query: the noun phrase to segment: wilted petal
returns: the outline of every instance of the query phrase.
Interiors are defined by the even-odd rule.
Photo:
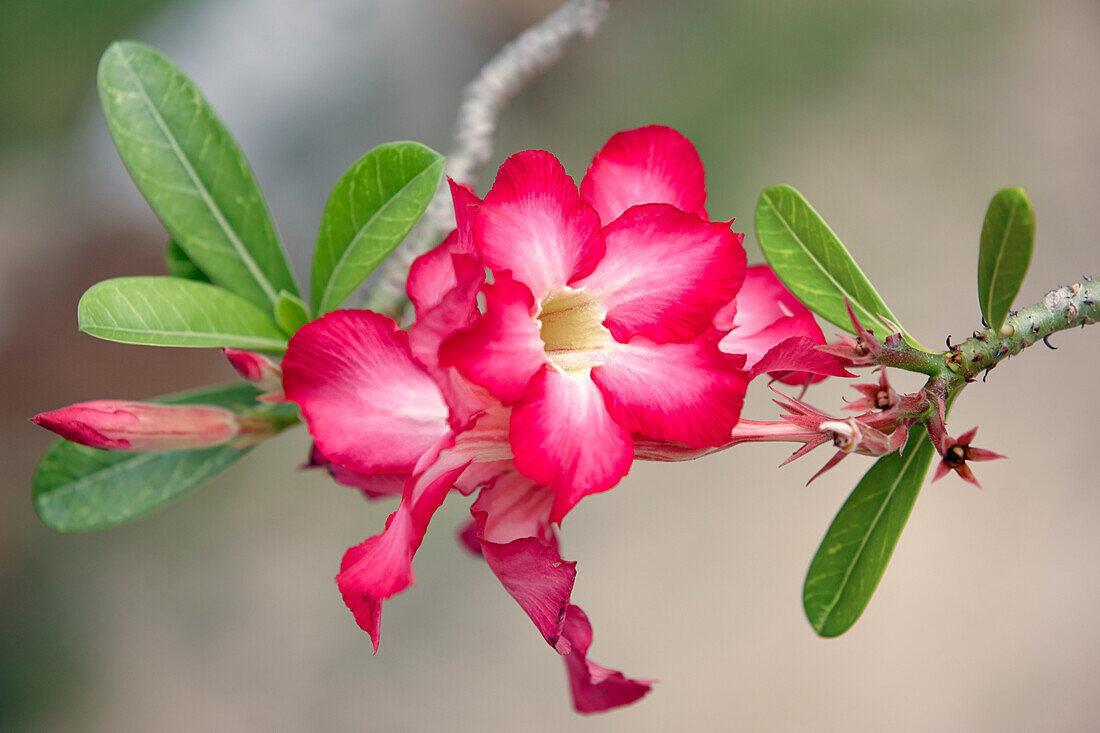
[[[284,385],[288,400],[299,405],[318,448],[327,458],[353,470],[367,473],[408,471],[447,431],[448,410],[437,384],[411,356],[407,334],[388,318],[369,311],[340,310],[304,325],[291,339],[283,361]]]
[[[683,135],[668,127],[654,125],[616,133],[595,155],[581,184],[581,194],[596,210],[606,226],[633,205],[648,203],[665,203],[707,219],[705,207],[706,195],[704,167],[694,147]]]
[[[656,343],[644,337],[634,337],[629,343],[618,345],[609,353],[605,362],[592,370],[592,378],[605,397],[607,408],[616,422],[632,433],[640,433],[656,439],[674,441],[696,448],[721,445],[729,442],[731,430],[738,420],[748,382],[746,374],[738,369],[705,338],[686,343]]]
[[[475,241],[487,264],[494,271],[511,270],[516,280],[528,286],[537,302],[550,291],[589,273],[603,254],[603,245],[599,235],[600,222],[597,213],[581,199],[574,183],[554,156],[544,151],[525,151],[512,156],[502,165],[492,188],[485,198],[474,224]]]
[[[598,298],[607,313],[605,324],[619,342],[641,333],[657,341],[684,340],[695,337],[709,325],[716,311],[736,294],[744,275],[745,254],[741,243],[744,235],[731,233],[728,223],[713,223],[665,204],[649,204],[631,208],[603,230],[606,253],[591,275],[573,284],[574,288],[584,288]]]
[[[528,615],[548,643],[560,653],[569,653],[570,644],[561,638],[564,617],[576,575],[575,563],[563,561],[557,551],[549,521],[549,514],[555,497],[552,491],[535,483],[517,472],[501,477],[491,488],[483,490],[470,511],[476,520],[476,537],[480,544],[481,553],[506,590]]]
[[[551,366],[546,366],[533,377],[525,393],[512,412],[510,439],[517,469],[530,479],[554,489],[557,498],[550,518],[557,523],[585,495],[610,489],[629,471],[633,455],[631,435],[608,414],[601,392],[587,375],[570,376]]]
[[[582,713],[592,713],[607,710],[634,702],[650,691],[652,680],[638,680],[627,678],[620,672],[607,668],[588,660],[587,655],[592,642],[592,627],[587,617],[579,607],[572,605],[567,608],[563,626],[563,638],[571,642],[572,652],[563,656],[569,678],[575,710]]]

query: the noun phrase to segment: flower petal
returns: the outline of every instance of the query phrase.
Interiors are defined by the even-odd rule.
[[[746,354],[745,369],[750,370],[774,347],[789,338],[802,337],[812,340],[816,344],[824,343],[824,338],[812,315],[808,312],[792,317],[781,317],[759,330],[736,327],[722,338],[719,344],[720,350],[728,354]]]
[[[631,206],[646,203],[667,203],[707,219],[705,177],[702,163],[692,143],[678,132],[668,127],[654,125],[616,133],[596,154],[581,184],[581,194],[595,208],[604,224],[612,222]]]
[[[383,600],[403,590],[414,582],[412,559],[421,543],[431,517],[441,504],[454,482],[474,459],[465,450],[455,449],[455,435],[450,432],[423,456],[405,487],[399,507],[389,518],[383,532],[346,551],[336,580],[345,603],[353,613],[359,626],[370,634],[376,653],[380,640],[380,616]]]
[[[633,458],[631,434],[609,416],[600,391],[587,375],[570,376],[549,365],[534,375],[520,402],[512,409],[510,439],[517,469],[530,479],[554,489],[556,497],[550,520],[559,523],[566,513],[585,495],[610,489],[628,472]]]
[[[629,704],[639,699],[651,690],[652,680],[638,680],[627,678],[620,672],[606,668],[587,659],[587,655],[593,638],[591,625],[586,615],[578,606],[570,605],[566,612],[563,627],[563,638],[569,641],[573,650],[563,657],[569,678],[575,710],[582,713],[598,712]]]
[[[407,473],[364,473],[351,470],[329,460],[313,444],[309,460],[300,468],[324,468],[337,484],[359,489],[368,500],[402,495],[404,485],[411,475]]]
[[[470,510],[476,521],[476,536],[484,558],[505,589],[528,615],[548,643],[560,653],[569,653],[571,646],[561,636],[564,617],[576,575],[575,562],[561,561],[549,522],[549,515],[555,496],[550,489],[540,486],[520,474],[514,472],[500,478],[493,487],[483,490]]]
[[[486,197],[474,223],[475,243],[493,271],[511,270],[516,280],[529,287],[536,301],[541,301],[548,292],[590,272],[603,253],[603,245],[599,235],[600,221],[595,211],[581,199],[574,183],[554,156],[544,151],[525,151],[512,156],[501,166],[494,185]]]
[[[782,318],[810,312],[779,280],[768,265],[754,265],[746,269],[744,282],[733,303],[734,309],[722,311],[728,315],[728,322],[724,325],[720,323],[715,324],[722,330],[733,328],[743,329],[749,334],[763,329]]]
[[[735,366],[705,337],[686,343],[656,343],[640,335],[610,351],[605,362],[592,370],[592,377],[604,396],[608,410],[616,422],[631,432],[662,440],[680,442],[692,448],[721,445],[729,442],[732,429],[737,422],[748,383],[747,375]]]
[[[413,354],[431,375],[439,387],[450,410],[449,421],[453,429],[463,429],[478,412],[494,401],[482,388],[469,382],[452,367],[439,365],[441,343],[456,332],[472,324],[477,316],[477,294],[484,281],[484,269],[476,257],[460,254],[447,254],[449,261],[448,277],[434,281],[433,287],[446,288],[443,292],[433,294],[431,298],[423,300],[417,310],[417,319],[409,328],[409,343]],[[442,246],[431,251],[414,262],[414,266],[441,251]],[[418,273],[415,269],[410,272],[410,284]]]
[[[574,287],[586,289],[599,299],[607,311],[606,325],[618,341],[626,341],[632,336],[641,334],[658,341],[685,340],[695,337],[709,325],[717,310],[735,296],[743,278],[745,258],[741,234],[732,234],[727,223],[713,223],[665,204],[648,204],[631,208],[603,230],[606,253],[591,275],[575,283]]]
[[[459,331],[444,342],[440,354],[442,365],[455,367],[471,381],[484,387],[507,405],[519,399],[531,378],[547,361],[538,325],[532,316],[535,305],[530,290],[523,284],[514,280],[510,272],[496,272],[494,282],[485,286],[485,312],[470,328]]]
[[[856,376],[847,371],[840,360],[836,356],[817,350],[818,342],[810,338],[796,336],[784,340],[767,351],[749,370],[749,379],[754,379],[761,374],[770,373],[786,384],[799,385],[804,384],[808,381],[819,381],[827,376],[851,378]]]
[[[429,298],[423,298],[417,309],[417,318],[409,329],[411,349],[417,360],[431,371],[439,366],[439,352],[441,343],[453,333],[473,323],[477,314],[477,294],[484,281],[484,270],[476,259],[467,255],[452,255],[446,252],[441,245],[414,261],[409,278],[410,284],[418,277],[432,282],[418,284],[418,290],[431,288],[433,295]],[[437,273],[428,273],[428,269],[438,267],[437,254],[442,251],[447,260],[447,275],[441,279]],[[430,262],[429,266],[416,269],[418,265],[426,260]]]
[[[283,361],[284,385],[288,400],[299,405],[318,448],[329,459],[352,470],[369,473],[410,471],[420,458],[447,432],[447,407],[433,379],[412,359],[407,334],[388,318],[369,311],[340,310],[304,325],[291,339]]]

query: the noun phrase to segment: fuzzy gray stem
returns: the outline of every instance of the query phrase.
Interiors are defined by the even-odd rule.
[[[579,36],[587,38],[593,36],[608,14],[610,0],[567,0],[555,11],[523,32],[500,50],[465,88],[456,121],[453,146],[447,153],[446,175],[458,182],[473,185],[491,155],[498,119],[508,102],[533,79],[557,62],[563,56],[569,42]],[[398,318],[406,304],[405,284],[412,261],[440,242],[455,225],[449,188],[444,181],[429,205],[425,215],[399,248],[384,262],[370,284],[365,307]]]

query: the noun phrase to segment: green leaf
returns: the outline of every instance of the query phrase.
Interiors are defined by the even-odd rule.
[[[308,308],[300,298],[285,291],[282,291],[274,307],[274,313],[275,321],[288,337],[293,335],[299,328],[310,320]]]
[[[823,637],[835,637],[847,631],[859,617],[870,600],[883,574],[917,497],[935,451],[922,426],[912,430],[904,450],[880,458],[861,480],[840,510],[825,536],[809,568],[803,591],[804,610],[814,630]]]
[[[162,346],[199,347],[224,347],[281,352],[286,350],[286,337],[268,314],[240,296],[210,284],[171,277],[150,277],[115,278],[98,283],[85,292],[78,304],[78,323],[81,330],[99,338],[127,343]]]
[[[374,148],[356,162],[337,183],[323,211],[311,272],[311,300],[314,312],[321,315],[339,306],[405,237],[422,215],[440,184],[444,162],[443,156],[416,142],[394,142]]]
[[[169,233],[198,268],[214,282],[268,309],[274,304],[280,290],[298,293],[256,180],[237,144],[192,82],[172,62],[150,46],[130,41],[113,42],[99,61],[98,86],[108,128],[126,168]]]
[[[209,279],[193,262],[174,240],[169,239],[166,246],[165,259],[169,276],[209,283]]]
[[[1019,290],[1027,271],[1033,248],[1035,226],[1033,213],[1025,191],[1021,188],[1002,188],[993,198],[986,213],[981,234],[978,268],[978,293],[982,315],[994,332],[1001,327]]]
[[[898,321],[841,242],[820,216],[793,186],[781,185],[767,188],[761,194],[755,213],[755,229],[760,246],[767,261],[783,284],[810,309],[839,327],[855,333],[845,305],[847,300],[864,326],[869,327],[881,338],[896,330],[882,319],[887,318],[900,327]],[[903,336],[914,346],[922,348],[903,328]]]
[[[37,467],[33,481],[33,504],[42,521],[52,529],[64,532],[88,531],[116,525],[143,515],[192,490],[240,458],[251,449],[223,446],[204,449],[179,451],[123,452],[96,449],[59,439],[47,451]],[[169,404],[211,404],[228,408],[259,407],[254,398],[261,392],[249,384],[234,384],[168,395],[151,401]]]

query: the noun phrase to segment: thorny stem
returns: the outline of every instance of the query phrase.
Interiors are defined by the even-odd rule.
[[[580,35],[587,38],[595,34],[608,14],[610,0],[566,0],[557,10],[523,32],[500,50],[465,88],[456,121],[453,146],[447,153],[445,174],[459,183],[474,184],[481,169],[490,158],[498,119],[506,104],[533,79],[549,68],[562,57],[569,42]],[[405,284],[411,264],[416,258],[440,242],[455,225],[449,187],[444,183],[431,201],[423,218],[402,244],[379,269],[369,287],[365,307],[398,319],[407,302]]]
[[[1060,331],[1100,322],[1100,282],[1087,277],[1082,282],[1049,291],[1040,302],[1011,313],[1003,326],[996,332],[989,328],[974,332],[973,336],[945,351],[933,354],[912,347],[899,338],[888,338],[874,364],[924,373],[930,377],[923,390],[949,405],[964,387],[1008,358]],[[939,420],[937,415],[925,420]]]

